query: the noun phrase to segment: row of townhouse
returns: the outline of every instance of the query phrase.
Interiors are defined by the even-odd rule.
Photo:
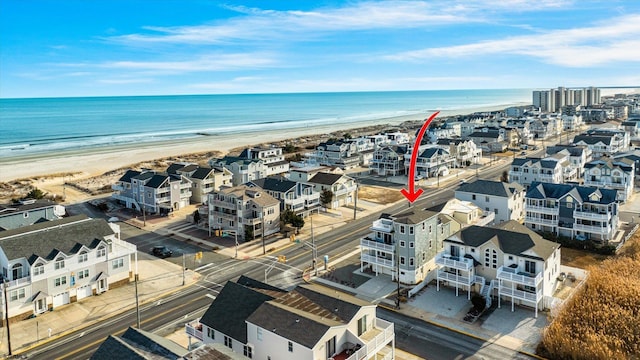
[[[588,147],[592,152],[593,158],[598,158],[602,156],[611,156],[617,153],[627,151],[630,142],[629,133],[620,129],[592,129],[573,138],[572,143],[576,145],[583,145]]]
[[[613,159],[604,157],[598,160],[594,160],[587,163],[584,168],[584,185],[594,187],[617,190],[617,199],[621,202],[625,202],[630,199],[633,194],[636,176],[636,162],[631,159],[624,158]]]
[[[188,163],[173,163],[167,169],[167,173],[180,175],[185,177],[191,181],[191,195],[190,202],[196,204],[206,203],[208,194],[218,189],[223,186],[230,186],[232,181],[232,174],[228,169],[222,168],[216,168],[200,166],[196,164]]]
[[[57,220],[47,221],[15,229],[0,232],[0,266],[2,270],[2,282],[8,298],[3,300],[8,309],[8,317],[4,305],[1,310],[3,320],[7,316],[10,321],[18,321],[103,292],[129,282],[133,274],[131,255],[136,253],[136,246],[120,239],[120,230],[118,225],[109,223],[102,219],[91,219],[82,214]]]
[[[328,191],[332,194],[331,200],[325,207],[335,209],[341,206],[352,204],[356,200],[358,186],[355,179],[345,174],[339,169],[332,170],[326,167],[312,167],[294,168],[289,172],[289,180],[312,186],[314,191],[319,194]]]
[[[177,174],[171,174],[149,170],[135,171],[137,170],[128,170],[112,187],[113,193],[111,198],[123,204],[128,208],[132,208],[149,213],[156,213],[165,214],[182,208],[190,204],[190,200],[192,195],[192,181],[183,175]]]
[[[576,169],[577,178],[582,178],[584,175],[584,168],[585,164],[593,160],[592,150],[588,146],[568,144],[568,145],[557,144],[554,146],[549,146],[545,148],[546,156],[551,156],[559,153],[569,157],[569,166]]]
[[[565,184],[532,183],[525,197],[525,225],[535,231],[584,240],[591,240],[604,244],[613,239],[617,233],[619,224],[617,190]]]
[[[508,178],[510,182],[515,182],[527,187],[532,183],[537,182],[562,183],[566,181],[574,181],[577,177],[577,170],[569,165],[568,156],[564,156],[560,153],[558,153],[546,158],[534,158],[530,157],[513,159],[510,169],[508,173]]]
[[[49,200],[43,199],[26,199],[10,204],[0,204],[0,231],[14,229],[35,224],[40,222],[61,219],[66,213],[65,207]]]
[[[185,325],[185,331],[188,336],[206,344],[222,344],[234,352],[250,359],[313,360],[320,359],[343,359],[347,360],[368,359],[390,360],[395,358],[395,335],[394,324],[376,317],[376,305],[367,302],[345,293],[340,293],[318,285],[299,285],[289,292],[241,275],[237,282],[228,281],[200,319]]]
[[[276,199],[280,201],[280,211],[291,210],[296,214],[306,216],[314,211],[319,211],[320,207],[320,193],[314,190],[314,186],[310,184],[292,181],[282,177],[267,177],[267,178],[250,181],[247,185],[261,188]]]

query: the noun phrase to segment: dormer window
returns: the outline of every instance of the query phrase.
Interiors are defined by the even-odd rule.
[[[88,261],[88,254],[85,252],[83,252],[78,255],[78,263],[82,263]]]
[[[34,276],[43,274],[44,272],[44,265],[40,263],[38,264],[36,264],[33,268],[33,274]]]
[[[64,258],[57,258],[54,265],[55,270],[63,269],[65,267],[65,263]]]
[[[96,250],[96,257],[101,257],[106,256],[106,249],[103,245]]]

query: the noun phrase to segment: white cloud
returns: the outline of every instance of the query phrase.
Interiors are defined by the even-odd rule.
[[[122,79],[115,78],[112,78],[108,79],[102,79],[98,81],[99,83],[108,84],[117,84],[115,85],[124,84],[147,83],[149,83],[153,82],[153,79],[145,78],[120,78]]]
[[[595,66],[615,61],[640,61],[640,14],[635,14],[613,19],[608,19],[605,23],[589,27],[576,28],[565,30],[554,30],[536,34],[511,37],[498,40],[490,40],[469,44],[445,47],[430,48],[414,51],[410,51],[388,56],[387,59],[399,61],[422,61],[437,57],[463,58],[463,57],[494,54],[510,54],[525,55],[541,59],[547,62],[568,67],[584,67]]]

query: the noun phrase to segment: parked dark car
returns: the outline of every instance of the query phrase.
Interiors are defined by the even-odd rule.
[[[152,254],[158,257],[162,258],[166,258],[171,257],[173,253],[170,249],[165,246],[155,246],[152,250]]]

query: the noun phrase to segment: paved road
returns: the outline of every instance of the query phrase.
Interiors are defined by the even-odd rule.
[[[141,308],[141,329],[155,331],[172,326],[178,326],[201,315],[211,302],[210,296],[216,296],[226,281],[236,279],[242,274],[264,281],[266,269],[272,267],[266,279],[270,284],[289,289],[301,282],[301,271],[311,264],[311,250],[302,244],[275,253],[268,257],[250,260],[220,259],[210,252],[206,252],[210,258],[205,258],[203,270],[198,271],[204,276],[197,284],[187,289]],[[30,359],[87,359],[109,334],[121,335],[130,326],[136,326],[136,311],[132,310],[80,332],[72,333],[53,342],[34,349],[27,354]],[[348,223],[332,231],[315,237],[319,257],[327,253],[331,257],[338,256],[352,251],[359,243],[359,238],[369,233],[372,221],[379,218],[381,211]],[[122,225],[122,238],[137,244],[140,251],[145,251],[155,244],[160,243],[175,247],[178,253],[185,253],[197,249],[196,245],[181,244],[177,241],[163,236]],[[428,189],[422,197],[411,206],[417,207],[429,207],[443,202],[453,197],[453,189],[444,187],[439,189]],[[436,341],[428,343],[433,352],[444,354],[437,359],[457,358],[451,351],[451,346],[442,341]],[[415,345],[427,340],[421,339],[419,331],[414,334],[408,332],[407,339],[417,336],[416,341],[408,340],[402,342],[400,348],[405,348],[410,351],[419,350]],[[505,164],[482,172],[480,178],[495,179],[509,166]],[[384,213],[398,213],[408,208],[410,203],[404,202],[384,209]],[[457,344],[473,344],[475,340],[458,334]],[[288,264],[274,264],[274,255],[286,255]],[[472,345],[457,345],[468,352],[481,346]],[[433,327],[433,332],[448,332],[444,329]],[[179,255],[172,260],[181,259]]]

